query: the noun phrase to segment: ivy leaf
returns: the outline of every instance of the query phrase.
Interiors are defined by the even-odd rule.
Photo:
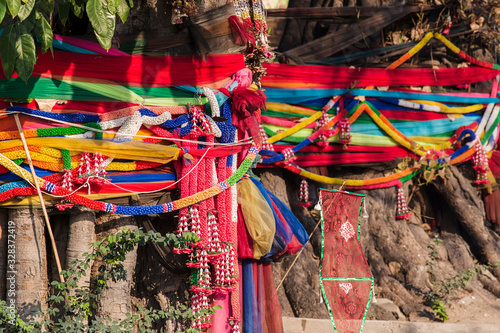
[[[4,17],[5,17],[7,6],[6,8],[6,4],[5,0],[0,0],[0,22],[2,22]]]
[[[15,63],[15,69],[20,78],[26,83],[33,71],[34,65],[36,61],[36,48],[34,39],[32,35],[28,33],[18,34],[15,45],[17,56]]]
[[[114,32],[116,20],[114,15],[110,11],[105,0],[89,0],[86,5],[86,11],[93,28],[96,36],[101,46],[107,50],[111,47],[111,42]]]
[[[128,17],[130,9],[129,2],[128,4],[127,0],[117,0],[117,13],[123,23],[125,23]]]
[[[14,69],[17,55],[16,48],[17,33],[15,27],[11,25],[5,28],[2,33],[0,37],[0,55],[2,62],[2,64],[6,78],[10,80],[12,76]]]
[[[28,0],[27,2],[22,4],[19,9],[18,14],[20,21],[24,21],[27,17],[28,18],[31,13],[33,9],[35,4],[35,0]]]
[[[42,16],[36,21],[35,32],[35,33],[42,46],[42,52],[45,53],[48,49],[52,49],[53,33],[50,25],[46,19]]]
[[[11,16],[14,18],[18,15],[19,10],[21,6],[21,0],[6,0],[7,7]]]

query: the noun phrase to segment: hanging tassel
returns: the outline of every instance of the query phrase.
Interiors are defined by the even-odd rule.
[[[173,232],[177,235],[181,237],[184,232],[189,232],[189,214],[184,214],[179,217],[178,222],[177,230]],[[186,242],[179,242],[173,249],[174,253],[179,254],[183,253],[187,254],[192,252],[190,248],[190,244]]]
[[[270,142],[269,144],[267,133],[266,133],[264,128],[261,123],[260,125],[259,123],[259,129],[262,142],[262,148],[266,150],[274,151],[274,148],[272,144]]]
[[[209,294],[212,292],[211,287],[211,277],[209,267],[207,253],[205,249],[196,251],[197,262],[189,263],[187,265],[192,268],[196,268],[195,273],[196,271],[197,277],[195,280],[195,284],[192,285],[190,289],[191,292],[202,294]]]
[[[339,138],[341,143],[344,144],[343,148],[346,149],[348,144],[350,144],[351,138],[351,133],[350,135],[351,127],[349,120],[345,117],[340,120],[338,124],[339,124],[340,131]]]
[[[106,174],[103,172],[104,166],[104,160],[101,154],[97,153],[93,155],[93,160],[91,164],[92,166],[91,173],[89,176],[92,183],[99,184],[103,184],[105,181],[103,176]]]
[[[61,172],[63,172],[63,179],[61,187],[71,191],[73,190],[73,178],[72,171],[68,169],[65,169]],[[55,204],[55,206],[58,210],[63,211],[74,206],[74,204],[70,201],[66,199],[62,199],[60,204]]]
[[[211,316],[208,310],[209,308],[209,301],[206,295],[203,295],[202,297],[202,301],[201,308],[204,314],[202,317],[202,329],[205,330],[211,327],[212,325],[211,320]]]
[[[72,171],[67,169],[64,169],[63,172],[63,178],[62,187],[70,191],[74,190],[73,189],[73,178]]]
[[[210,123],[206,117],[201,107],[197,105],[193,105],[189,106],[188,104],[188,111],[191,115],[191,121],[193,124],[195,129],[197,128],[201,133],[198,134],[204,134],[211,133],[212,129]]]
[[[397,194],[397,208],[396,219],[400,220],[407,219],[411,216],[411,214],[408,209],[405,197],[404,196],[404,192],[402,187],[398,187]]]
[[[230,318],[229,319],[230,323],[232,326],[232,333],[241,333],[240,322],[241,321],[237,318],[232,317]]]
[[[196,204],[197,205],[192,205],[189,209],[189,214],[191,222],[190,225],[190,231],[196,235],[201,241],[201,233],[200,220],[198,207],[200,207]],[[199,241],[193,244],[189,244],[193,247],[194,247],[202,243]]]
[[[328,130],[319,135],[319,141],[316,143],[321,147],[325,147],[329,145],[328,139],[333,135],[333,131],[332,130]],[[328,110],[323,109],[322,111],[322,115],[319,119],[318,122],[318,126],[320,129],[322,128],[328,123],[329,119],[327,112]]]
[[[201,295],[194,293],[192,297],[191,298],[191,306],[193,318],[191,325],[191,328],[198,330],[202,330],[202,323],[201,302]]]
[[[234,286],[237,282],[237,278],[235,269],[234,264],[237,261],[235,252],[233,244],[229,244],[228,267],[228,273],[230,288],[228,290],[233,291],[235,287]]]
[[[222,253],[222,251],[219,234],[217,216],[216,217],[217,211],[212,210],[207,213],[208,227],[208,232],[209,236],[208,245],[207,249],[209,258],[213,261]]]
[[[234,285],[236,281],[236,276],[234,264],[235,258],[235,253],[234,248],[231,244],[226,244],[223,251],[222,256],[218,258],[216,265],[216,273],[215,271],[216,278],[216,289],[221,292],[227,292],[232,291],[235,289]]]
[[[305,207],[309,207],[311,203],[310,204],[309,197],[309,187],[308,183],[306,179],[302,179],[300,186],[299,195],[299,201],[298,205],[301,206]]]
[[[191,244],[184,242],[179,242],[175,248],[174,246],[174,252],[178,254],[181,253],[185,253],[187,254],[192,252],[191,248],[196,247],[201,244],[200,240],[201,240],[200,220],[199,216],[198,205],[194,205],[189,207],[188,214],[181,215],[179,218],[177,230],[174,232],[178,235],[182,235],[183,232],[191,232],[197,236],[198,236],[198,242]]]
[[[193,269],[200,269],[201,267],[201,250],[197,249],[194,249],[189,251],[189,259],[185,266],[187,266]],[[177,249],[174,249],[175,254],[176,253],[187,253],[187,252],[179,251],[175,251]]]
[[[473,167],[477,173],[477,177],[475,183],[479,185],[482,184],[488,184],[489,182],[487,174],[489,170],[488,162],[488,158],[484,149],[484,148],[479,140],[476,140],[474,145],[475,151],[473,155],[472,160],[474,165]]]
[[[297,158],[298,157],[294,156],[294,151],[291,149],[293,148],[287,148],[283,150],[282,153],[284,157],[283,163],[284,162],[285,164],[289,164],[296,160]]]
[[[90,162],[90,154],[84,151],[81,155],[80,162],[77,173],[77,178],[74,180],[78,183],[81,184],[87,181],[88,178],[90,174],[91,169]]]

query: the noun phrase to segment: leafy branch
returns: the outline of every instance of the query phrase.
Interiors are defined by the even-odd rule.
[[[190,320],[194,317],[191,309],[181,304],[177,309],[171,306],[167,311],[141,308],[134,314],[127,313],[124,320],[96,319],[97,301],[108,286],[109,281],[117,281],[126,279],[126,271],[123,264],[127,254],[137,246],[142,246],[150,242],[165,246],[179,245],[196,239],[196,235],[188,232],[178,236],[171,234],[162,235],[151,231],[144,233],[142,229],[132,231],[125,229],[119,233],[96,242],[90,245],[92,252],[82,254],[84,258],[72,261],[71,268],[62,272],[65,278],[66,282],[53,281],[51,284],[55,291],[48,299],[48,307],[45,313],[39,312],[38,317],[39,321],[34,320],[26,323],[16,313],[15,320],[8,316],[7,302],[0,300],[0,333],[7,332],[23,333],[27,332],[36,333],[44,331],[58,333],[96,332],[109,333],[127,332],[152,333],[157,331],[151,328],[153,323],[164,319],[185,320]],[[98,269],[98,273],[90,279],[90,286],[78,288],[78,280],[85,275],[92,262],[97,259],[103,262]],[[213,314],[220,306],[202,310],[203,315]],[[189,328],[184,333],[197,333],[197,329]]]
[[[61,23],[65,25],[72,11],[76,17],[82,18],[86,12],[98,41],[104,49],[108,50],[111,46],[111,42],[115,31],[116,15],[124,22],[127,20],[129,12],[133,5],[133,0],[0,0],[0,21],[4,27],[0,39],[0,57],[5,75],[9,80],[15,71],[20,78],[26,82],[31,75],[37,59],[37,47],[44,53],[50,49],[52,53],[53,28],[47,19],[57,13]]]
[[[460,272],[454,276],[443,279],[440,278],[436,270],[436,260],[439,256],[435,247],[440,245],[442,241],[440,238],[434,238],[434,244],[426,246],[429,250],[429,260],[426,261],[426,264],[429,269],[429,273],[431,277],[430,281],[434,286],[434,290],[430,291],[425,297],[425,303],[430,306],[435,312],[437,317],[443,322],[449,319],[446,309],[445,303],[453,296],[454,296],[457,290],[461,290],[466,288],[468,284],[472,281],[473,277],[484,270],[491,270],[500,266],[500,262],[495,264],[478,265],[473,268]]]

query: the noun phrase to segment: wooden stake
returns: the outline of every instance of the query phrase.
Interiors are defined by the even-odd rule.
[[[61,282],[65,282],[64,276],[61,274],[62,270],[58,252],[51,226],[45,204],[39,185],[28,147],[19,118],[17,112],[14,115],[15,120],[26,155],[30,168],[38,195],[44,216],[49,235],[51,241],[52,247],[55,257],[57,267]]]

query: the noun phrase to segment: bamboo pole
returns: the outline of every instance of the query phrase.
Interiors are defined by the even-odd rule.
[[[61,274],[62,270],[58,252],[53,233],[46,208],[44,200],[39,185],[36,174],[29,151],[20,121],[17,112],[14,115],[15,120],[26,155],[34,181],[34,184],[36,188],[39,198],[45,220],[51,242],[52,247],[55,257],[57,267],[61,282],[65,282],[64,276]]]

